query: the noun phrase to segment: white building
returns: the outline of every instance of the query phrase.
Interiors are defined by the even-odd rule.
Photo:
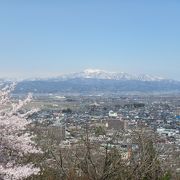
[[[113,110],[109,111],[109,117],[117,117],[117,113],[112,111]]]

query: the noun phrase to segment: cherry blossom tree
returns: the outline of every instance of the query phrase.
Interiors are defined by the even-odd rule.
[[[29,132],[27,130],[27,126],[31,124],[31,121],[26,119],[29,115],[37,111],[37,109],[32,110],[25,113],[22,113],[21,109],[28,103],[33,99],[30,93],[27,98],[23,100],[15,101],[11,98],[10,94],[13,90],[15,88],[15,84],[12,84],[3,88],[0,92],[0,179],[8,180],[10,179],[14,180],[21,179],[28,177],[32,175],[36,175],[39,173],[40,169],[36,167],[31,163],[25,164],[21,160],[24,156],[36,153],[42,153],[40,149],[37,148],[35,143],[33,140],[34,136]]]

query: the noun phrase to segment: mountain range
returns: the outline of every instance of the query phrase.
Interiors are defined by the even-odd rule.
[[[158,81],[165,80],[164,78],[155,76],[148,75],[146,74],[134,75],[122,72],[119,73],[115,72],[110,72],[102,70],[96,69],[85,69],[84,71],[76,73],[72,73],[64,75],[58,77],[58,79],[73,79],[77,78],[92,79],[116,80],[131,80],[148,81]]]
[[[32,79],[24,80],[18,83],[15,92],[18,93],[25,93],[29,92],[38,93],[83,93],[87,94],[94,93],[102,93],[109,92],[107,93],[138,92],[180,92],[180,82],[169,79],[167,79],[160,77],[143,74],[138,75],[134,75],[122,72],[119,73],[106,71],[97,69],[87,69],[83,71],[75,73],[71,73],[52,78],[40,79]]]

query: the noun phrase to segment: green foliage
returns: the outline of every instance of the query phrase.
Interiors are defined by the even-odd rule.
[[[95,129],[95,134],[97,137],[101,135],[106,135],[106,133],[105,129],[101,126],[97,127]]]
[[[72,112],[73,111],[69,108],[65,109],[64,110],[63,108],[62,113],[71,114]]]
[[[164,176],[160,179],[162,180],[171,180],[172,179],[171,176],[172,176],[170,171],[166,172]]]

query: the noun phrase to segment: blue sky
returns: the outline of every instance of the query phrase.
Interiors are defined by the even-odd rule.
[[[88,68],[94,68],[103,69],[111,71],[120,71],[137,74],[144,73],[163,76],[180,80],[180,0],[153,0],[149,1],[143,0],[56,0],[2,0],[0,3],[0,77],[5,76],[27,77],[38,76],[50,76],[75,71],[79,71]]]

